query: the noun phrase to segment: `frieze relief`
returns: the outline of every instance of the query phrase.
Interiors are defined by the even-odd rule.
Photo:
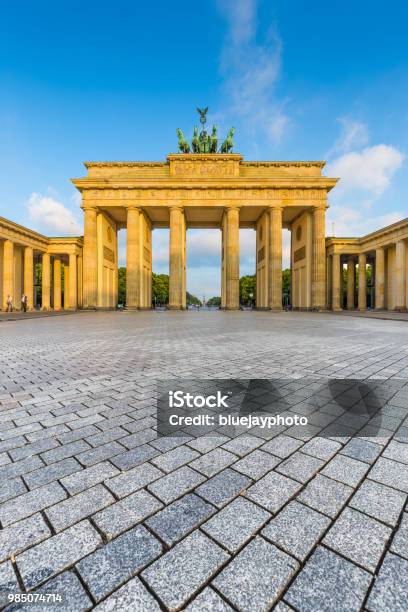
[[[164,189],[91,189],[83,191],[83,201],[96,200],[118,200],[123,201],[123,205],[126,206],[126,201],[133,200],[151,200],[155,201],[160,200],[172,201],[177,200],[219,200],[223,199],[236,200],[290,200],[294,201],[299,200],[316,200],[325,201],[327,197],[327,189],[256,189],[252,188],[244,189],[240,188],[234,189],[197,188],[185,189]]]
[[[186,161],[180,162],[172,162],[170,168],[170,174],[178,176],[236,176],[239,172],[236,162],[227,161],[223,162],[218,161],[214,162]]]

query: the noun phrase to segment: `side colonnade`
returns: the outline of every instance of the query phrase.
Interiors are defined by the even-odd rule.
[[[327,281],[327,307],[335,311],[356,309],[363,311],[367,309],[398,311],[403,312],[407,310],[408,304],[408,221],[404,220],[360,238],[326,238],[328,276]]]
[[[12,310],[23,310],[22,296],[26,296],[26,307],[28,311],[36,309],[51,310],[75,310],[82,307],[82,238],[49,238],[6,219],[0,217],[0,298],[1,310],[10,309],[10,299]]]

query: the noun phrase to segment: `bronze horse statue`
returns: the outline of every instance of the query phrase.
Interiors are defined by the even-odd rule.
[[[217,126],[213,126],[212,131],[210,146],[210,152],[212,153],[216,153],[217,151],[218,140],[217,133]]]
[[[222,143],[220,152],[223,153],[228,153],[232,151],[233,147],[233,142],[234,128],[232,127],[229,131],[227,137],[223,143]]]
[[[198,128],[199,127],[195,126],[192,140],[192,145],[193,153],[200,153],[200,146],[198,132]]]
[[[187,142],[181,129],[177,127],[176,131],[178,138],[178,146],[179,152],[184,153],[190,153],[190,146],[188,142]]]

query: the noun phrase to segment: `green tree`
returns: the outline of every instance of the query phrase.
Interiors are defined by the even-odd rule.
[[[286,269],[282,270],[282,288],[283,302],[285,306],[289,304],[290,304],[291,298],[291,272],[290,267]]]
[[[202,304],[202,303],[196,296],[192,294],[187,291],[186,294],[186,301],[187,305],[197,305],[201,306]]]
[[[256,298],[256,275],[247,275],[241,277],[239,282],[240,294],[240,302],[245,305],[249,305],[254,303]]]
[[[35,306],[40,305],[41,305],[42,301],[42,264],[40,263],[36,263],[35,266],[35,296],[36,302]]]
[[[118,270],[118,304],[122,305],[124,306],[126,302],[126,268],[124,267],[119,267]]]
[[[166,274],[158,274],[152,273],[152,298],[154,304],[166,305],[169,300],[169,276]]]
[[[207,306],[213,306],[217,307],[221,306],[221,297],[217,296],[215,296],[206,301]]]

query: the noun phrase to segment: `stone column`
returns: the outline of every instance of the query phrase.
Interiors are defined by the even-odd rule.
[[[187,304],[186,293],[187,289],[186,284],[186,229],[187,231],[186,223],[186,219],[184,213],[182,216],[182,226],[181,230],[182,238],[182,270],[182,289],[181,293],[182,307],[185,311]]]
[[[42,258],[42,299],[41,306],[42,310],[49,310],[50,308],[51,277],[51,273],[50,256],[48,253],[43,253]]]
[[[69,257],[69,309],[76,310],[78,306],[78,285],[77,262],[77,254],[70,254]]]
[[[13,309],[17,306],[14,302],[14,243],[9,240],[4,240],[3,263],[3,309],[6,310],[7,308],[7,300],[9,294],[13,301]]]
[[[376,249],[375,262],[375,310],[381,310],[385,308],[385,252],[383,247],[381,247]]]
[[[337,311],[341,310],[340,298],[341,296],[341,289],[340,285],[341,281],[341,268],[340,253],[333,253],[332,258],[332,310]]]
[[[53,267],[53,279],[54,301],[54,310],[58,311],[61,310],[61,260],[55,257]]]
[[[226,261],[226,250],[225,246],[226,234],[226,228],[225,213],[222,218],[221,233],[221,308],[225,310],[226,302],[226,271],[225,267]]]
[[[407,272],[406,267],[406,244],[402,239],[396,243],[395,270],[396,281],[395,304],[395,310],[402,311],[406,311],[406,276]]]
[[[353,310],[355,306],[354,302],[355,286],[355,260],[353,256],[349,256],[347,262],[347,310]]]
[[[63,266],[64,288],[64,310],[66,310],[70,309],[70,280],[69,276],[70,276],[69,264],[64,264]]]
[[[312,308],[319,310],[324,309],[326,300],[326,279],[325,228],[325,206],[313,208],[313,228],[312,251]]]
[[[270,207],[270,213],[269,225],[269,305],[271,310],[282,310],[282,208],[278,207]]]
[[[235,207],[227,207],[225,213],[225,226],[226,230],[225,243],[225,252],[226,258],[225,262],[226,278],[226,302],[225,306],[226,310],[239,310],[239,208]]]
[[[358,309],[362,311],[367,309],[366,308],[366,256],[364,253],[360,253],[358,257],[359,275],[358,303]]]
[[[326,285],[327,289],[326,294],[326,310],[330,310],[332,306],[332,275],[331,256],[327,254],[326,259]]]
[[[84,208],[84,236],[83,259],[83,304],[84,308],[92,309],[97,307],[97,210],[94,208]]]
[[[82,308],[83,304],[82,297],[82,267],[83,269],[82,262],[82,255],[78,255],[77,262],[77,271],[78,285],[78,289],[77,298],[78,308]]]
[[[24,293],[28,299],[28,305],[27,310],[34,310],[34,255],[32,247],[25,247],[24,252]]]
[[[129,207],[127,210],[127,236],[126,259],[126,309],[136,309],[140,307],[141,301],[140,291],[141,287],[142,262],[141,257],[141,210],[136,207]]]
[[[185,283],[183,276],[185,272],[184,252],[185,254],[184,244],[183,229],[185,232],[184,218],[183,220],[184,213],[182,207],[174,206],[170,208],[170,229],[169,252],[169,300],[168,309],[181,310],[185,301],[182,294]]]

